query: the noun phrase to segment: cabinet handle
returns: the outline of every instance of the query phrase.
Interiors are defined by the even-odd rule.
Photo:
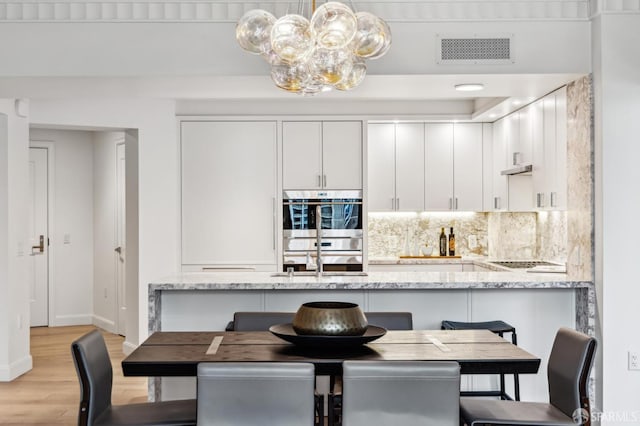
[[[552,207],[556,207],[556,192],[550,192],[550,206]]]
[[[396,210],[400,210],[400,207],[399,198],[396,198]]]
[[[536,193],[536,207],[539,208],[540,206],[540,193]]]
[[[499,208],[500,210],[500,197],[494,197],[494,209],[498,210]]]
[[[392,205],[391,209],[392,211],[395,210],[395,198],[391,198]]]
[[[449,210],[453,210],[453,199],[451,198],[449,198]]]
[[[327,180],[326,175],[327,174],[323,175],[323,187],[326,188],[327,186]]]
[[[321,175],[317,175],[317,185],[320,189],[322,186],[322,177]]]
[[[456,196],[455,201],[455,210],[458,210],[458,199]]]

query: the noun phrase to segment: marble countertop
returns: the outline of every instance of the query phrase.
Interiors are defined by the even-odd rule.
[[[149,284],[149,291],[176,290],[281,290],[304,289],[338,289],[351,290],[374,289],[430,289],[535,288],[589,288],[593,286],[592,281],[575,280],[569,279],[565,274],[549,273],[533,273],[504,271],[470,272],[402,272],[370,272],[365,276],[293,276],[274,276],[269,272],[188,272],[158,279]]]

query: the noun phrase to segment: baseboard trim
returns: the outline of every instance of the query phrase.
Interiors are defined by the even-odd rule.
[[[81,315],[57,315],[54,319],[56,323],[50,326],[63,326],[86,325],[93,325],[93,319],[91,314],[83,314]]]
[[[115,333],[115,322],[106,318],[97,315],[93,315],[93,325],[94,325],[102,329],[112,333]]]
[[[123,351],[124,354],[127,355],[131,354],[137,347],[138,346],[125,340],[123,343],[122,347]]]
[[[0,382],[6,382],[11,381],[25,373],[31,370],[33,366],[33,361],[31,355],[26,355],[26,356],[10,364],[0,365]]]

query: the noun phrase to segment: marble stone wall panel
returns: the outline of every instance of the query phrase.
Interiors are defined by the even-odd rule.
[[[567,232],[568,236],[567,247],[568,254],[567,265],[567,271],[570,276],[585,279],[593,279],[594,270],[594,166],[593,119],[591,76],[587,76],[568,84],[567,89],[567,183],[569,190],[567,196]]]
[[[489,251],[488,254],[490,258],[499,259],[516,260],[537,259],[537,223],[536,212],[526,213],[499,212],[488,214],[488,227],[489,231],[488,238]]]
[[[563,264],[567,261],[567,213],[564,211],[544,211],[537,213],[536,236],[537,255],[539,259],[557,262]]]

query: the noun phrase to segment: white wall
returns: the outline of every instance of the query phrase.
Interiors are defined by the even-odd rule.
[[[29,135],[28,118],[16,116],[13,99],[0,99],[0,115],[4,115],[0,121],[0,381],[11,380],[32,368],[32,361],[29,351],[29,306],[27,280],[26,248],[28,247],[27,223],[28,211],[28,141]]]
[[[136,234],[139,245],[139,260],[137,280],[127,279],[127,290],[134,289],[137,299],[131,304],[127,301],[128,315],[126,345],[136,345],[148,335],[147,313],[148,305],[147,282],[178,271],[179,241],[178,237],[179,223],[178,176],[179,153],[176,133],[175,102],[166,100],[117,99],[66,99],[62,100],[33,100],[31,104],[31,122],[39,125],[82,126],[97,128],[126,129],[138,129],[138,161],[127,152],[127,166],[137,166],[139,198],[138,202],[139,216],[139,226]],[[127,222],[128,238],[136,236],[130,234]]]
[[[51,271],[49,287],[52,292],[50,310],[51,326],[91,324],[93,312],[92,304],[93,290],[93,144],[91,132],[38,129],[31,128],[30,133],[30,141],[49,141],[54,143],[54,156],[53,208],[53,227],[50,231],[49,236],[52,248]],[[64,243],[67,236],[69,243]]]
[[[116,254],[114,249],[117,245],[116,232],[116,143],[124,143],[124,132],[94,132],[93,136],[94,146],[93,156],[94,172],[94,211],[94,287],[93,304],[94,324],[112,332],[116,331],[118,310],[117,301],[116,274]]]
[[[601,258],[596,263],[596,281],[601,298],[599,302],[602,315],[602,336],[600,344],[603,363],[603,409],[605,413],[636,413],[634,424],[640,423],[640,371],[627,371],[627,351],[640,352],[640,340],[636,331],[640,322],[638,318],[638,303],[640,296],[637,261],[640,256],[638,217],[640,209],[640,192],[637,188],[640,177],[640,168],[636,165],[640,154],[638,139],[640,131],[640,52],[640,14],[602,14],[595,21],[594,45],[597,49],[594,66],[596,106],[596,123],[597,181],[597,224],[598,228],[597,253]],[[603,425],[617,425],[623,422],[619,419],[603,421]]]
[[[12,39],[14,43],[0,44],[0,55],[3,59],[0,76],[127,76],[136,75],[159,76],[175,75],[198,76],[226,76],[220,82],[223,86],[230,76],[266,75],[269,67],[259,57],[245,53],[235,41],[235,21],[241,15],[235,14],[225,22],[167,22],[111,23],[91,24],[80,19],[76,22],[36,22],[6,23],[0,26],[0,39]],[[479,20],[456,21],[449,19],[446,23],[435,11],[433,18],[420,18],[410,4],[406,6],[406,16],[389,21],[393,37],[393,46],[383,59],[368,62],[368,75],[407,74],[561,73],[568,72],[587,73],[590,69],[590,49],[586,41],[589,36],[589,23],[587,19],[565,20],[546,19],[546,9],[531,11],[527,8],[537,1],[522,5],[522,14],[501,14],[501,5],[496,2],[494,12],[479,16]],[[445,65],[436,63],[437,34],[472,37],[476,34],[485,37],[514,35],[513,52],[515,63],[480,65],[471,64]],[[454,3],[441,2],[442,9],[465,8]],[[222,2],[220,9],[239,11],[243,5],[228,7]],[[394,11],[388,10],[379,14],[383,17],[391,16]],[[498,19],[481,22],[492,14]],[[30,52],[47,52],[40,56]],[[404,7],[399,2],[394,8]]]

